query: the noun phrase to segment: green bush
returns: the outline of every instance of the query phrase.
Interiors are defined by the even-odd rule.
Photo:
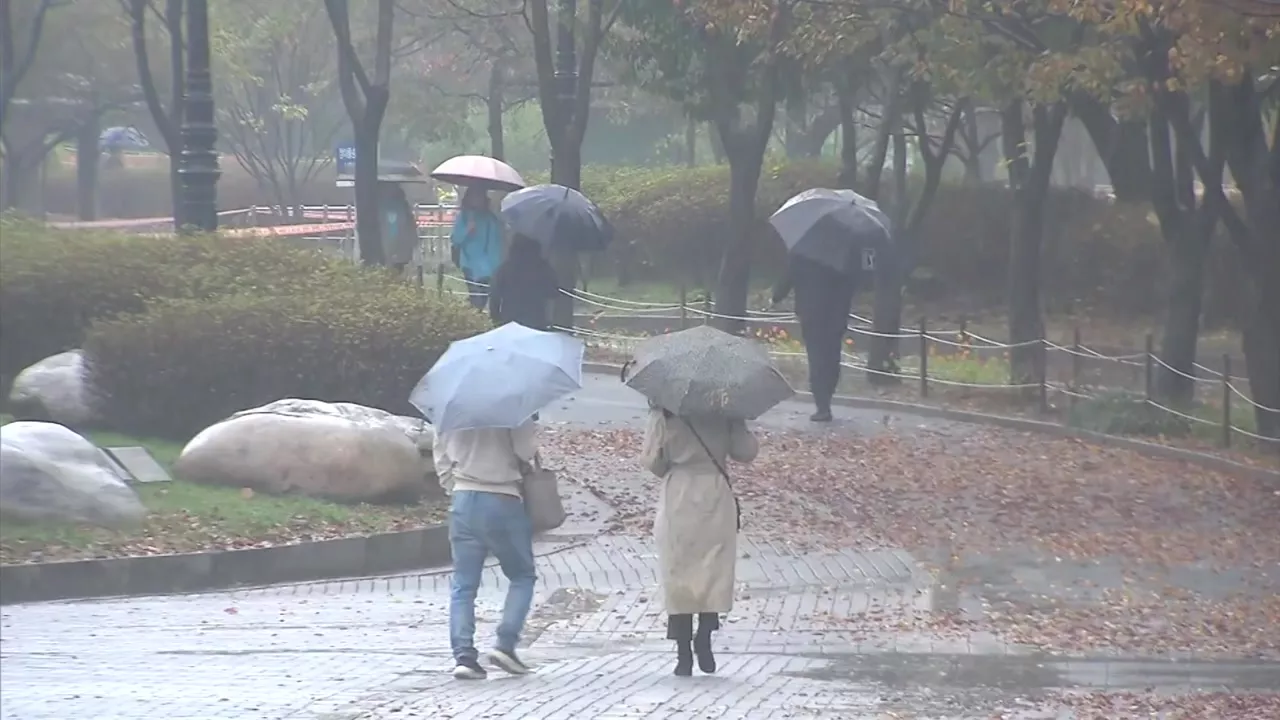
[[[594,263],[598,274],[614,274],[620,282],[685,279],[693,287],[714,285],[728,231],[729,170],[726,164],[686,168],[584,168],[582,186],[613,221],[617,233],[613,246]],[[1116,204],[1073,189],[1053,189],[1048,200],[1043,253],[1042,293],[1050,311],[1086,313],[1100,307],[1111,313],[1152,313],[1163,308],[1168,276],[1164,244],[1148,204]],[[972,300],[987,305],[1003,304],[1014,201],[1004,184],[942,184],[918,235],[918,265],[908,289],[918,299]],[[765,219],[789,197],[811,187],[831,187],[836,182],[837,166],[824,161],[766,162],[757,193],[758,234],[754,239],[753,274],[769,280],[782,265],[783,247]],[[1206,317],[1213,322],[1234,315],[1240,301],[1232,277],[1236,264],[1227,243],[1216,243],[1207,274]],[[920,189],[913,186],[908,189],[914,198]]]
[[[1154,437],[1159,436],[1176,437],[1185,436],[1191,432],[1190,421],[1170,414],[1147,403],[1141,395],[1117,391],[1102,394],[1097,397],[1083,400],[1075,405],[1069,416],[1069,424],[1074,427],[1110,435],[1132,435]]]
[[[333,402],[352,402],[412,415],[407,399],[410,389],[452,341],[488,329],[486,319],[467,305],[452,300],[426,297],[415,287],[386,280],[378,293],[348,282],[325,288],[312,287],[283,296],[244,294],[203,301],[179,300],[155,303],[148,312],[96,322],[90,330],[84,344],[101,410],[114,430],[144,436],[184,439],[233,413],[287,397],[315,398]]]
[[[680,278],[694,286],[706,286],[714,282],[729,230],[728,213],[729,168],[726,164],[695,167],[633,168],[610,173],[599,169],[584,172],[583,187],[609,217],[616,229],[616,239],[608,254],[619,280],[660,278],[670,280]],[[783,255],[782,244],[765,219],[789,197],[810,187],[833,186],[837,169],[827,163],[807,162],[765,164],[757,194],[757,234],[754,238],[755,268],[778,268]]]
[[[364,283],[371,288],[386,284],[386,278],[324,256],[320,252],[297,248],[282,242],[245,237],[207,236],[160,237],[80,230],[56,230],[37,223],[7,218],[0,221],[0,375],[9,380],[30,364],[55,353],[80,346],[87,328],[94,320],[143,311],[149,302],[164,299],[205,299],[246,292],[288,294],[311,286],[326,286],[335,282]]]

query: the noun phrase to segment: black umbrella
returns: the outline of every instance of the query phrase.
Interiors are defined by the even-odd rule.
[[[531,237],[548,250],[554,245],[567,243],[576,251],[595,251],[604,249],[613,239],[613,228],[595,203],[576,190],[556,184],[544,184],[530,187],[509,194],[502,201],[501,212],[511,232]]]
[[[819,188],[805,191],[788,200],[769,220],[792,254],[803,256],[844,272],[856,271],[855,257],[862,253],[889,248],[891,241],[891,228],[889,219],[876,203],[850,190],[835,190]]]

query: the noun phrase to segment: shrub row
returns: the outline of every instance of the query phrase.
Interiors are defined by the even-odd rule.
[[[157,237],[77,230],[54,230],[37,223],[7,218],[0,221],[0,369],[0,375],[10,379],[23,368],[49,355],[79,346],[89,325],[97,319],[144,311],[149,302],[162,299],[203,299],[248,292],[283,294],[341,283],[375,287],[387,281],[315,252],[252,238],[186,236],[180,237]]]
[[[220,236],[152,237],[78,231],[54,231],[41,226],[4,219],[0,236],[0,370],[8,380],[29,364],[63,350],[84,347],[101,414],[114,429],[142,435],[181,439],[234,412],[289,396],[348,401],[408,414],[407,393],[451,341],[487,329],[487,320],[464,303],[424,296],[421,290],[383,272],[365,269],[278,241]]]
[[[617,233],[616,242],[595,267],[622,280],[683,279],[695,287],[713,283],[726,239],[729,178],[727,165],[689,168],[624,169],[586,168],[582,187],[613,220]],[[1049,198],[1044,252],[1043,295],[1051,311],[1104,307],[1110,312],[1149,313],[1162,309],[1168,278],[1163,240],[1147,204],[1115,204],[1074,189],[1054,189]],[[981,185],[944,183],[919,233],[919,265],[913,280],[915,294],[1002,304],[1014,200],[1005,186],[997,184]],[[790,196],[810,187],[833,187],[838,169],[828,162],[807,161],[767,165],[762,173],[757,199],[757,212],[761,220],[755,240],[755,272],[765,276],[782,265],[783,245],[764,220]],[[1233,314],[1239,300],[1232,278],[1236,268],[1227,242],[1220,242],[1210,265],[1206,316],[1214,320]]]
[[[425,297],[418,288],[403,283],[375,294],[346,288],[326,292],[313,289],[289,296],[235,295],[209,301],[180,300],[158,303],[147,312],[95,323],[84,344],[102,413],[116,430],[144,436],[184,438],[237,411],[287,397],[313,398],[333,402],[351,402],[405,414],[416,414],[406,400],[411,389],[452,340],[485,330],[484,317],[462,303]]]

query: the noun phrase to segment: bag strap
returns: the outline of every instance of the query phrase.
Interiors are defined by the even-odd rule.
[[[690,430],[708,457],[713,463],[732,492],[733,489],[732,482],[729,475],[723,466],[710,451],[708,447],[692,424],[686,420],[682,420]]]

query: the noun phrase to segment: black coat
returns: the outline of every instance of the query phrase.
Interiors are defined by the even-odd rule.
[[[848,316],[857,285],[856,276],[840,272],[824,264],[799,256],[791,256],[787,274],[774,290],[773,299],[775,303],[779,302],[794,290],[795,296],[795,309],[806,335],[815,332],[828,332],[837,333],[843,337],[848,320]]]
[[[550,317],[551,305],[559,292],[558,280],[552,266],[539,255],[517,257],[509,257],[496,272],[490,288],[489,309],[491,317],[497,325],[513,322],[538,330],[548,330],[551,324]]]

